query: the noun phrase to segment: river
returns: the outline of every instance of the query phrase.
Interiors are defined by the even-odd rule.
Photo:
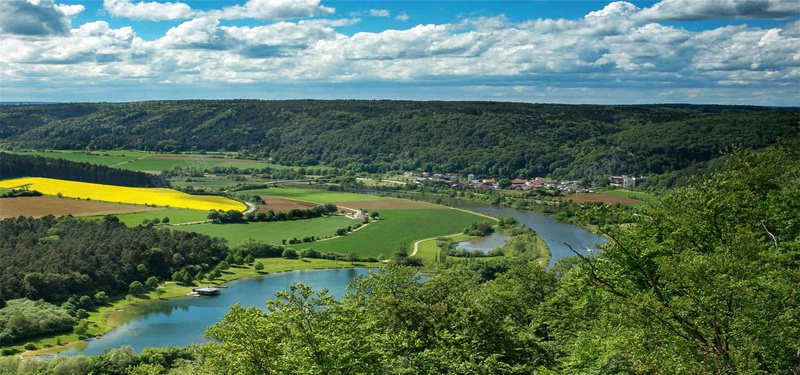
[[[344,295],[348,284],[357,276],[368,274],[368,269],[352,269],[308,270],[278,273],[232,281],[222,291],[221,295],[213,297],[189,297],[149,303],[138,306],[127,306],[124,311],[115,313],[111,319],[119,327],[101,337],[81,342],[58,354],[65,355],[95,355],[108,348],[115,348],[125,345],[131,346],[137,353],[146,347],[185,346],[189,344],[206,342],[203,333],[207,327],[221,320],[230,307],[238,303],[243,306],[265,308],[267,300],[274,299],[276,292],[287,289],[294,283],[302,283],[312,285],[315,291],[327,288],[332,296],[339,298]]]

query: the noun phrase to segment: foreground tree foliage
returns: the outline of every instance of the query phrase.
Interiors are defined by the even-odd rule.
[[[597,319],[614,323],[597,326],[597,337],[605,336],[595,361],[625,359],[633,369],[645,372],[657,370],[668,362],[672,371],[682,373],[789,373],[800,364],[800,287],[800,154],[796,148],[787,147],[758,154],[743,152],[733,153],[725,171],[705,181],[698,181],[662,199],[662,204],[635,220],[635,224],[627,227],[605,227],[601,230],[611,239],[598,258],[584,258],[580,270],[596,288],[604,291],[603,300],[607,307]],[[588,346],[598,345],[596,339],[582,343]],[[614,214],[606,210],[602,215]]]

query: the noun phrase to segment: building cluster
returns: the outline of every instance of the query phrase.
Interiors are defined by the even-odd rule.
[[[424,172],[419,174],[412,172],[405,172],[404,176],[408,178],[416,178],[416,183],[421,183],[424,181],[441,182],[449,184],[449,186],[454,188],[463,187],[480,190],[492,190],[500,188],[498,179],[476,179],[473,174],[469,174],[465,180],[461,175],[452,173],[443,174]],[[511,185],[508,189],[522,190],[545,189],[543,188],[556,189],[576,193],[586,192],[586,189],[580,186],[580,182],[573,180],[560,180],[562,181],[548,180],[541,177],[537,177],[529,180],[523,179],[515,179],[510,181]]]

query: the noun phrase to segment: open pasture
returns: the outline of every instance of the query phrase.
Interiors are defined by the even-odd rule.
[[[287,212],[292,209],[306,209],[311,208],[317,205],[316,203],[312,203],[295,200],[271,197],[267,196],[260,196],[265,202],[266,204],[258,206],[258,212],[265,212],[272,210],[276,212],[280,211]]]
[[[297,220],[266,222],[256,222],[221,224],[208,223],[169,227],[172,229],[190,232],[195,232],[211,236],[225,238],[233,245],[239,244],[251,239],[273,244],[281,244],[283,239],[300,238],[307,236],[326,237],[335,235],[335,230],[360,222],[343,216],[330,216],[320,218]],[[294,247],[298,245],[290,245]]]
[[[66,199],[48,196],[41,196],[39,197],[28,197],[6,198],[0,199],[0,219],[22,216],[37,217],[49,215],[60,216],[64,215],[81,216],[116,214],[147,211],[155,210],[155,208],[143,206],[128,205]]]
[[[183,223],[203,221],[207,220],[208,211],[204,211],[179,208],[151,208],[150,211],[131,213],[125,213],[116,215],[120,221],[129,226],[136,226],[142,223],[143,220],[151,220],[155,218],[162,220],[166,217],[170,219],[168,224],[178,224]],[[103,216],[98,216],[91,219],[99,219]]]
[[[388,198],[376,196],[343,192],[321,190],[303,189],[270,188],[266,189],[247,190],[247,194],[253,194],[272,197],[298,200],[319,203],[331,203],[347,201],[366,201],[383,200]]]
[[[111,151],[107,152],[103,151],[92,152],[84,151],[10,151],[10,152],[23,155],[31,155],[38,156],[61,159],[77,162],[86,162],[98,165],[110,166],[139,158],[143,156],[140,152],[131,151],[126,153],[115,152]]]
[[[22,178],[18,179],[0,181],[0,187],[9,188],[22,185],[29,185],[30,189],[36,190],[48,195],[56,195],[61,194],[65,197],[87,199],[115,203],[141,204],[201,210],[221,209],[226,210],[246,210],[246,205],[223,197],[191,195],[170,189],[158,188],[139,188],[115,186],[44,178]]]
[[[474,222],[483,221],[487,219],[477,215],[462,211],[450,209],[414,209],[412,210],[386,210],[380,211],[380,220],[370,224],[364,228],[341,237],[321,242],[300,244],[293,246],[297,248],[307,248],[311,247],[322,252],[331,252],[346,253],[353,251],[362,256],[377,256],[381,253],[388,257],[397,250],[400,244],[404,242],[408,245],[406,249],[410,255],[412,244],[418,240],[443,235],[458,233]]]
[[[641,192],[637,192],[625,190],[613,190],[605,192],[606,194],[618,196],[643,201],[650,204],[655,204],[659,202],[659,198],[653,195]]]
[[[590,193],[584,194],[557,197],[561,200],[571,200],[575,203],[596,202],[602,202],[608,204],[633,204],[644,203],[640,200],[634,199],[622,196],[614,195],[603,193]]]

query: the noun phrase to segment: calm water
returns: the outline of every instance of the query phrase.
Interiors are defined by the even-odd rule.
[[[330,270],[310,270],[271,274],[266,276],[243,279],[229,283],[220,296],[212,297],[189,297],[131,307],[114,317],[122,323],[118,328],[99,338],[81,344],[60,353],[66,355],[75,355],[81,353],[88,355],[98,354],[105,349],[128,345],[138,352],[147,347],[185,346],[189,344],[206,342],[203,335],[206,328],[222,319],[230,306],[240,302],[241,306],[266,308],[265,302],[273,298],[277,291],[286,290],[293,283],[311,284],[316,292],[326,287],[335,298],[339,298],[345,293],[347,285],[358,275],[368,274],[368,269],[334,269]]]
[[[506,241],[509,237],[504,235],[497,231],[496,231],[487,236],[477,238],[467,241],[459,242],[456,248],[463,248],[471,251],[475,250],[479,250],[483,252],[487,252],[499,247],[505,246]]]

